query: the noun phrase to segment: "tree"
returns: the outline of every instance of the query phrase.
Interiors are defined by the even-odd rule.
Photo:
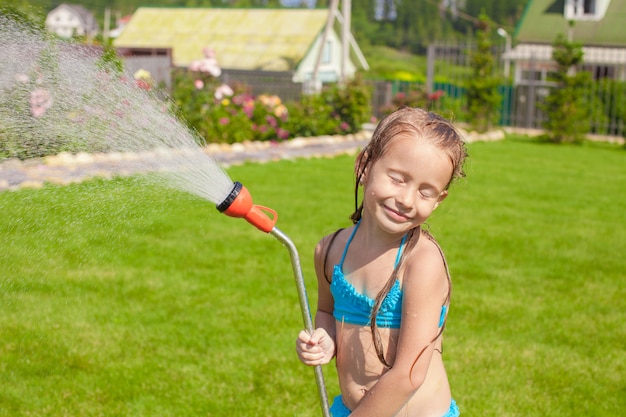
[[[554,82],[556,86],[552,88],[542,107],[547,114],[548,118],[544,125],[551,140],[558,143],[567,142],[580,142],[588,131],[590,118],[590,110],[584,95],[584,88],[590,81],[590,73],[583,71],[577,72],[576,67],[583,62],[584,53],[580,44],[567,41],[563,36],[559,35],[554,42],[552,57],[557,66],[557,70],[549,75],[548,80]]]
[[[493,25],[491,20],[484,13],[480,15],[477,31],[477,44],[476,49],[471,55],[472,76],[468,83],[467,89],[468,111],[470,122],[475,129],[481,132],[489,130],[493,125],[497,124],[499,115],[498,109],[501,102],[501,98],[498,92],[498,87],[500,80],[494,74],[494,57],[492,51],[492,36]]]

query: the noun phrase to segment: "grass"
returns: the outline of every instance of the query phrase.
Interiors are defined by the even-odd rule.
[[[0,234],[3,244],[0,254],[0,416],[320,416],[313,371],[298,363],[293,341],[302,324],[288,253],[276,240],[240,220],[220,215],[211,204],[189,195],[130,179],[96,180],[77,185],[0,193]],[[466,178],[454,186],[449,197],[430,220],[430,228],[445,249],[453,275],[454,291],[445,344],[445,358],[454,395],[466,416],[618,416],[626,406],[626,295],[624,252],[624,209],[626,205],[626,152],[610,146],[558,146],[519,140],[471,144]],[[352,156],[255,164],[229,168],[229,175],[247,185],[257,203],[272,206],[279,214],[278,226],[299,246],[311,304],[316,305],[311,250],[321,235],[346,224],[351,209]],[[324,369],[330,397],[338,390],[333,366]]]

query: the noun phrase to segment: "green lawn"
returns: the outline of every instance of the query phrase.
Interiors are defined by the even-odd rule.
[[[302,324],[288,252],[277,240],[240,220],[220,215],[211,204],[189,195],[128,178],[109,181],[94,180],[78,185],[0,193],[0,416],[321,416],[313,371],[297,362],[293,343]],[[626,408],[626,266],[625,256],[626,151],[609,145],[558,146],[518,140],[471,144],[466,178],[453,186],[450,196],[430,220],[430,228],[446,250],[455,285],[444,347],[453,393],[465,416],[616,416]],[[352,209],[352,156],[249,165],[228,168],[229,176],[245,184],[257,202],[279,212],[278,227],[299,246],[312,307],[316,299],[311,252],[318,238],[337,227],[346,226]],[[339,393],[333,367],[328,366],[326,382],[330,398]]]

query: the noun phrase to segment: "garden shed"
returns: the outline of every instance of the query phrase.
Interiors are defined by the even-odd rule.
[[[208,48],[214,50],[219,65],[226,73],[230,70],[238,72],[267,72],[288,74],[293,82],[301,83],[311,79],[329,16],[329,10],[291,9],[230,9],[208,8],[160,8],[142,7],[137,10],[120,35],[113,43],[123,56],[158,54],[170,49],[174,67],[186,68],[194,61],[202,59],[203,49]],[[332,26],[327,35],[318,68],[317,79],[323,82],[337,82],[342,72],[342,42]],[[357,68],[350,58],[343,70],[347,78],[352,78]],[[355,41],[351,39],[351,46],[361,56]],[[362,64],[367,65],[362,58]]]

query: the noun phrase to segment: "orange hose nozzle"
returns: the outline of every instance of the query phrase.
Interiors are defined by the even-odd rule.
[[[235,182],[232,191],[223,202],[217,205],[217,209],[221,212],[231,217],[239,218],[243,218],[258,229],[267,233],[271,231],[274,227],[278,218],[277,213],[273,210],[264,206],[254,205],[252,198],[248,190],[240,182]]]

